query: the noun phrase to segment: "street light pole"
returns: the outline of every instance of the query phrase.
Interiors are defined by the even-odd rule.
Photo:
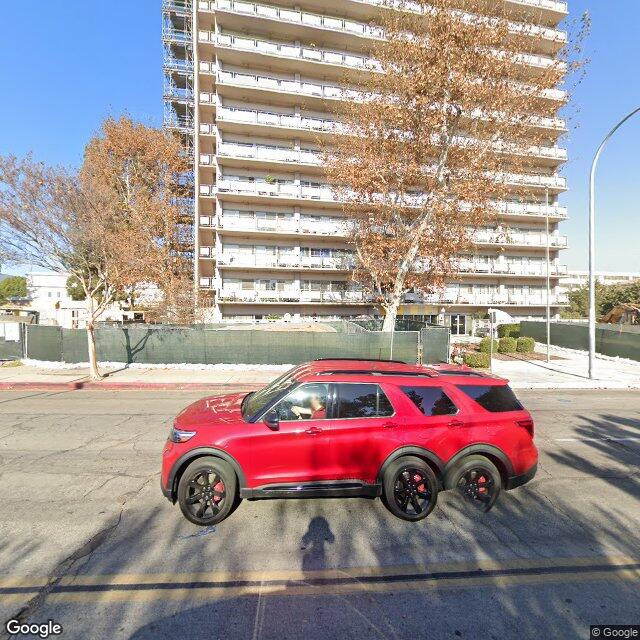
[[[546,214],[545,218],[546,240],[546,342],[546,361],[550,363],[550,279],[550,248],[549,225],[549,192],[546,188],[545,194]]]
[[[595,172],[599,158],[606,144],[616,131],[628,120],[636,114],[640,112],[639,106],[617,123],[603,140],[597,150],[592,163],[590,175],[589,210],[589,378],[593,380],[594,376],[596,343],[596,302],[595,289],[596,285],[595,272]]]

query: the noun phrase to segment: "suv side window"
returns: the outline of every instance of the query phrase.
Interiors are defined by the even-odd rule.
[[[378,384],[353,384],[341,383],[336,385],[336,401],[334,413],[334,418],[359,418],[391,416],[394,412],[393,406]]]
[[[318,419],[327,419],[328,384],[324,384],[312,383],[299,386],[281,400],[278,403],[274,408],[277,413],[279,419],[283,421]]]
[[[444,391],[442,387],[426,386],[402,386],[401,389],[425,416],[453,415],[458,412],[458,408]]]
[[[501,412],[518,411],[524,408],[508,385],[459,385],[458,388],[477,403],[485,409],[491,412]]]

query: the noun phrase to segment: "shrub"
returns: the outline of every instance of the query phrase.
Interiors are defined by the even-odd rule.
[[[499,341],[498,348],[498,352],[505,354],[511,353],[515,353],[517,348],[517,340],[513,337],[502,337]]]
[[[517,339],[517,345],[516,349],[518,353],[532,353],[535,348],[535,341],[532,337],[528,337],[522,336]]]
[[[509,337],[518,338],[520,334],[520,323],[512,323],[510,324],[503,324],[498,326],[498,337],[500,338]]]
[[[490,357],[489,353],[470,352],[464,355],[464,363],[469,366],[473,368],[490,368]]]
[[[481,340],[479,348],[480,352],[485,353],[490,353],[491,349],[491,339],[487,337]],[[498,341],[494,339],[493,350],[496,353],[498,346]]]

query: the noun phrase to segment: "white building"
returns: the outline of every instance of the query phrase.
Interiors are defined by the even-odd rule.
[[[74,301],[67,292],[67,281],[70,275],[47,272],[27,273],[27,289],[30,302],[29,308],[39,313],[39,323],[67,328],[85,328],[87,318],[86,303],[82,301]],[[140,320],[142,314],[121,309],[118,303],[111,304],[100,318],[99,322],[121,322],[134,319],[136,315]]]
[[[640,280],[640,272],[595,271],[596,281],[604,285],[621,284],[627,284],[635,281]],[[560,287],[563,292],[567,292],[573,289],[582,287],[588,284],[589,272],[586,270],[569,270],[566,275],[560,279]]]
[[[330,133],[336,125],[330,104],[343,96],[341,82],[346,72],[361,73],[370,68],[366,47],[380,32],[371,24],[377,4],[374,0],[313,0],[248,2],[244,0],[163,0],[163,40],[165,51],[165,126],[181,132],[194,163],[195,198],[184,204],[193,221],[194,274],[200,300],[208,304],[208,319],[253,320],[288,313],[306,318],[354,317],[375,310],[356,284],[348,281],[354,255],[348,246],[340,204],[323,176],[316,136]],[[544,121],[547,143],[536,150],[537,174],[529,178],[538,189],[534,199],[523,201],[515,184],[512,200],[505,202],[501,222],[479,232],[475,251],[463,258],[459,276],[442,295],[409,299],[400,314],[423,319],[442,312],[456,332],[468,332],[471,314],[498,307],[516,317],[542,316],[546,306],[545,216],[550,219],[551,299],[554,315],[566,301],[558,283],[566,271],[559,258],[568,241],[557,226],[568,214],[557,198],[568,187],[558,172],[568,153],[556,144],[567,128],[561,118]],[[524,60],[531,72],[554,57],[568,37],[557,25],[567,16],[567,3],[559,0],[491,0],[507,5],[516,35],[533,13],[543,26],[544,37]],[[550,98],[562,106],[564,93],[559,90]]]

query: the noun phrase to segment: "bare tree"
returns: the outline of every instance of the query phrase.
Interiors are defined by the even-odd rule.
[[[344,209],[352,223],[351,239],[360,262],[353,277],[372,293],[386,312],[384,330],[393,330],[399,305],[407,291],[434,292],[456,271],[456,256],[472,247],[475,229],[501,212],[508,198],[532,199],[541,169],[535,166],[538,148],[554,145],[553,119],[568,97],[556,88],[578,63],[568,63],[569,47],[563,47],[554,60],[535,57],[546,31],[531,18],[528,24],[514,24],[503,11],[505,4],[471,0],[415,0],[409,4],[399,0],[387,0],[377,20],[386,36],[372,47],[372,69],[362,76],[359,83],[335,109],[341,125],[326,154],[326,171],[344,203]]]
[[[187,167],[179,143],[164,133],[123,119],[106,121],[100,134],[88,144],[83,165],[78,174],[34,162],[31,157],[20,160],[14,157],[0,158],[0,252],[9,263],[30,263],[51,271],[72,274],[81,287],[86,301],[88,350],[92,378],[100,379],[97,361],[95,331],[96,323],[107,308],[120,296],[135,289],[142,283],[154,283],[169,299],[185,277],[185,258],[179,242],[179,199],[183,193],[181,177]]]

